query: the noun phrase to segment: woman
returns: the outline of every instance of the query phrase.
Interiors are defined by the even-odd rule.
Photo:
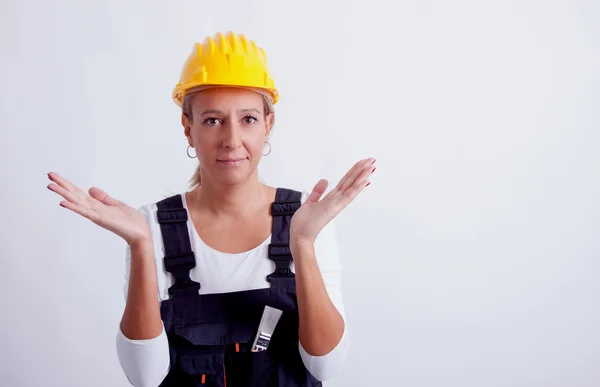
[[[344,360],[348,346],[341,291],[341,271],[332,220],[369,184],[368,179],[374,170],[374,158],[357,162],[334,189],[322,198],[328,185],[326,180],[319,181],[310,194],[264,185],[258,180],[257,167],[268,141],[274,120],[273,106],[278,98],[263,50],[243,36],[229,33],[207,37],[202,44],[197,44],[185,63],[180,80],[173,93],[174,102],[182,108],[182,123],[188,143],[188,156],[199,161],[191,190],[144,206],[137,210],[113,198],[98,188],[91,188],[88,195],[56,173],[48,174],[52,182],[48,187],[65,199],[60,204],[123,238],[127,242],[126,305],[117,338],[117,352],[125,373],[134,386],[318,386],[337,371]],[[277,315],[267,335],[259,335],[270,328],[259,327],[267,309]]]

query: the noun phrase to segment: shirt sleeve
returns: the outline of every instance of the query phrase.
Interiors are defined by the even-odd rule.
[[[315,242],[315,252],[318,265],[328,294],[332,302],[344,320],[344,331],[341,339],[334,349],[330,352],[322,356],[313,356],[307,353],[299,341],[299,351],[304,364],[314,377],[321,381],[327,380],[336,374],[340,370],[344,363],[349,349],[350,342],[345,314],[342,292],[342,266],[337,243],[334,221],[331,221],[320,233]]]
[[[119,328],[117,336],[117,355],[122,368],[127,378],[132,385],[136,387],[155,387],[159,386],[169,372],[170,366],[168,339],[164,328],[158,337],[144,340],[129,340]]]
[[[132,340],[126,337],[119,326],[117,334],[116,341],[117,356],[121,366],[127,378],[132,385],[136,387],[155,387],[159,386],[169,372],[170,366],[170,360],[168,339],[163,325],[162,331],[158,337],[144,340]],[[126,266],[124,292],[125,299],[127,299],[129,277],[131,261],[131,250],[127,245],[125,257]],[[150,212],[148,207],[143,207],[138,210],[145,216],[148,222]],[[152,223],[149,222],[150,230],[154,234]],[[153,235],[153,240],[157,239]]]

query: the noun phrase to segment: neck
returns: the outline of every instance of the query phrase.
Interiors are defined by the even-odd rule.
[[[253,176],[247,180],[238,184],[228,185],[212,181],[203,182],[200,186],[194,189],[191,193],[194,197],[195,204],[198,209],[208,211],[213,214],[220,217],[243,217],[245,214],[252,213],[259,207],[263,206],[268,197],[264,185],[258,181],[257,176]]]

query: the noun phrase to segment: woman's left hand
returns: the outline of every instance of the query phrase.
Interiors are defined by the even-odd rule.
[[[351,203],[364,188],[371,183],[367,180],[375,170],[374,164],[375,158],[369,158],[357,162],[340,181],[337,186],[322,199],[321,198],[328,186],[328,181],[324,179],[320,180],[315,186],[307,199],[292,217],[290,229],[290,241],[291,245],[304,243],[314,243],[316,238],[323,228],[341,212],[347,205]]]

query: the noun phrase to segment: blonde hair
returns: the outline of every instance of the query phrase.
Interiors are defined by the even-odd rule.
[[[187,116],[190,122],[193,122],[193,113],[192,109],[194,96],[202,90],[193,90],[185,94],[184,95],[182,101],[182,114]],[[261,90],[254,90],[263,96],[263,103],[264,115],[265,119],[269,114],[274,114],[274,108],[272,100],[266,93]],[[190,180],[190,188],[193,189],[197,187],[201,184],[201,180],[200,165],[198,164],[194,173]],[[271,127],[272,130],[274,123],[274,116],[273,121]]]

